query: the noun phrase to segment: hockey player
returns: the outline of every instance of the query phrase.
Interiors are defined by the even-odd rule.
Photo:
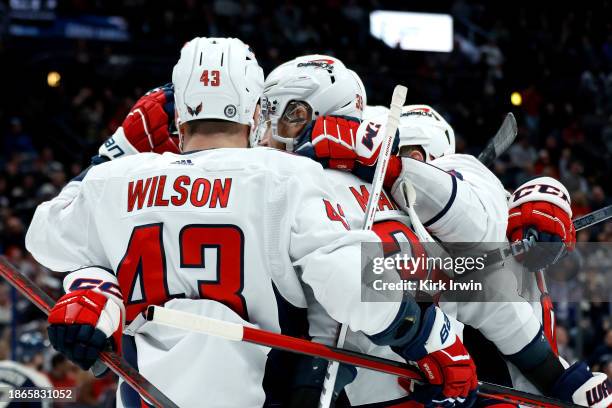
[[[406,185],[410,182],[416,191],[415,210],[429,232],[441,242],[479,243],[478,250],[486,249],[488,245],[506,241],[507,205],[503,187],[492,173],[472,156],[454,154],[454,137],[452,130],[440,115],[428,106],[415,105],[404,108],[400,124],[397,155],[393,158],[386,176],[386,183],[401,208],[407,208]],[[488,271],[487,280],[492,289],[504,288],[504,301],[478,303],[474,302],[445,302],[443,296],[440,302],[442,308],[460,321],[476,328],[488,339],[542,392],[584,405],[607,407],[611,397],[604,391],[609,388],[601,376],[594,376],[583,366],[572,366],[566,372],[543,334],[542,327],[529,304],[518,296],[518,282],[513,282],[503,275],[503,268]],[[541,241],[555,241],[564,245],[556,245],[557,251],[539,250],[539,256],[529,258],[533,266],[544,267],[557,256],[560,248],[572,246],[575,239],[570,219],[569,197],[560,184],[553,180],[540,180],[518,189],[513,201],[510,236],[514,239],[531,233]],[[382,119],[336,127],[329,122],[342,120],[335,118],[320,118],[305,143],[313,145],[311,151],[318,160],[333,167],[340,158],[342,168],[348,168],[359,174],[367,176],[376,161],[382,130],[372,135],[370,129],[384,126]],[[339,129],[336,132],[315,131],[324,128]],[[519,323],[509,327],[508,321]]]
[[[135,154],[93,166],[86,174],[68,184],[58,197],[38,207],[25,240],[27,247],[37,260],[53,270],[72,271],[63,282],[67,292],[49,314],[49,337],[54,346],[83,368],[90,368],[109,342],[120,353],[123,328],[132,337],[124,338],[123,351],[145,375],[180,406],[262,406],[264,397],[261,385],[267,350],[260,346],[237,344],[193,333],[171,331],[143,321],[140,313],[149,303],[281,331],[275,291],[294,306],[307,306],[301,282],[309,286],[317,300],[333,318],[367,334],[384,344],[394,345],[404,358],[416,361],[432,373],[430,381],[440,385],[440,394],[453,405],[474,392],[476,384],[475,372],[462,369],[470,358],[439,308],[432,307],[422,314],[412,299],[406,297],[403,302],[360,303],[359,252],[361,241],[377,242],[375,233],[346,230],[346,221],[328,208],[340,208],[318,164],[270,149],[247,149],[250,135],[256,134],[263,75],[252,52],[239,39],[197,38],[187,43],[173,72],[180,154]],[[144,146],[124,132],[120,145]],[[130,394],[122,385],[118,405],[129,404]],[[145,129],[145,138],[154,139]],[[441,339],[440,330],[449,334]]]
[[[359,76],[349,69],[337,58],[324,55],[306,55],[287,62],[274,69],[267,77],[264,86],[264,93],[270,106],[270,125],[261,144],[283,150],[293,151],[300,140],[296,138],[316,117],[324,115],[342,115],[360,120],[367,100],[365,90]],[[355,373],[348,366],[340,365],[335,387],[339,391],[347,384],[345,391],[351,406],[357,406],[376,403],[382,406],[396,406],[406,399],[407,393],[398,383],[395,377],[367,370],[358,370],[358,375],[354,378]],[[371,188],[370,184],[349,173],[327,168],[325,174],[342,204],[343,216],[352,229],[361,229]],[[383,191],[373,230],[385,242],[395,242],[394,239],[419,241],[407,226],[409,222],[406,216]],[[310,406],[317,407],[327,361],[320,359],[301,359],[297,376],[302,387],[311,389],[311,393],[302,392],[301,399],[312,399]],[[309,334],[316,341],[335,346],[338,325],[317,304],[309,306]],[[391,348],[377,346],[361,334],[350,332],[344,346],[381,357],[402,360]]]

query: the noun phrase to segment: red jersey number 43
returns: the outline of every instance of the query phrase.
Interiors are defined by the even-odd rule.
[[[225,304],[246,320],[248,316],[245,300],[241,293],[243,288],[244,276],[244,235],[241,229],[234,225],[220,225],[192,224],[184,226],[177,237],[163,237],[163,223],[155,223],[135,227],[132,232],[126,252],[118,267],[117,276],[125,301],[127,322],[131,321],[150,304],[162,305],[171,298],[184,297],[184,294],[169,294],[167,265],[164,246],[164,239],[178,239],[180,254],[180,267],[184,269],[192,269],[200,298],[215,300]],[[216,278],[205,280],[203,275],[206,268],[205,254],[207,249],[215,251],[217,260],[215,265],[207,268],[216,268]]]

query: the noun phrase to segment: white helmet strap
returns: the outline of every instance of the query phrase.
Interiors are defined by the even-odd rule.
[[[271,135],[273,139],[285,145],[285,149],[290,152],[293,152],[295,140],[294,138],[280,136],[278,132],[278,119],[270,121],[271,131],[272,131]]]
[[[282,136],[278,133],[278,121],[282,119],[287,122],[293,124],[306,123],[310,120],[314,120],[312,107],[305,101],[297,100],[293,100],[288,103],[283,113],[277,119],[271,119],[272,137],[275,140],[284,144],[287,151],[293,152],[297,140],[297,136],[294,138]],[[305,109],[308,113],[310,117],[307,119],[296,117],[295,113],[301,108]]]

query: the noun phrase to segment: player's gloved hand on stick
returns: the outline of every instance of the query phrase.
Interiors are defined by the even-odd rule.
[[[471,357],[454,330],[447,316],[437,307],[433,305],[426,310],[421,317],[416,317],[421,313],[413,300],[403,304],[396,320],[383,332],[371,337],[372,342],[383,345],[390,345],[394,351],[402,356],[408,361],[415,361],[429,384],[413,387],[411,395],[414,400],[422,403],[427,407],[470,407],[475,403],[478,383],[475,365]]]
[[[547,267],[558,261],[566,252],[574,249],[576,240],[576,232],[571,220],[572,214],[570,197],[566,188],[558,181],[549,177],[540,177],[525,183],[516,190],[509,200],[510,210],[508,221],[507,234],[509,240],[515,241],[527,238],[535,241],[535,245],[523,255],[523,263],[529,270],[534,271]]]
[[[99,149],[99,155],[110,160],[124,156],[144,152],[152,152],[159,153],[170,152],[179,153],[178,137],[173,135],[175,130],[174,113],[174,92],[172,84],[167,84],[150,91],[138,100],[124,120],[122,124],[116,131]]]
[[[367,121],[363,122],[351,117],[329,115],[318,117],[314,122],[304,129],[295,150],[297,154],[308,156],[322,164],[324,168],[328,168],[351,171],[363,180],[372,181],[384,135],[384,129],[385,125]],[[397,132],[385,179],[385,185],[390,187],[401,172],[401,159],[396,156],[398,149],[399,135]]]
[[[558,380],[552,389],[552,396],[564,401],[568,401],[578,405],[595,408],[606,408],[612,406],[612,384],[604,373],[592,373],[584,362],[577,362],[568,368]]]
[[[72,273],[65,278],[64,287],[68,286],[68,292],[59,299],[49,314],[48,319],[49,325],[48,330],[49,340],[56,350],[60,351],[81,368],[85,370],[91,368],[99,357],[100,352],[111,349],[121,354],[121,338],[124,325],[125,311],[117,285],[113,282],[114,276],[100,268],[87,268]]]

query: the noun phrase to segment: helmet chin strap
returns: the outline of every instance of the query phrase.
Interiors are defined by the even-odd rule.
[[[295,139],[294,138],[284,137],[279,135],[278,132],[278,120],[271,120],[272,135],[271,135],[273,139],[284,144],[285,146],[286,151],[293,152],[294,150]]]
[[[267,104],[267,100],[261,100],[262,107],[259,111],[258,119],[256,126],[255,115],[250,122],[249,139],[249,147],[257,147],[261,141],[262,136],[265,132],[266,125],[267,121],[267,115],[265,107]]]
[[[256,121],[252,120],[250,125],[249,134],[249,147],[257,147],[259,144],[261,140],[261,135],[265,125],[262,122],[262,120],[260,120],[256,127],[255,122]]]

